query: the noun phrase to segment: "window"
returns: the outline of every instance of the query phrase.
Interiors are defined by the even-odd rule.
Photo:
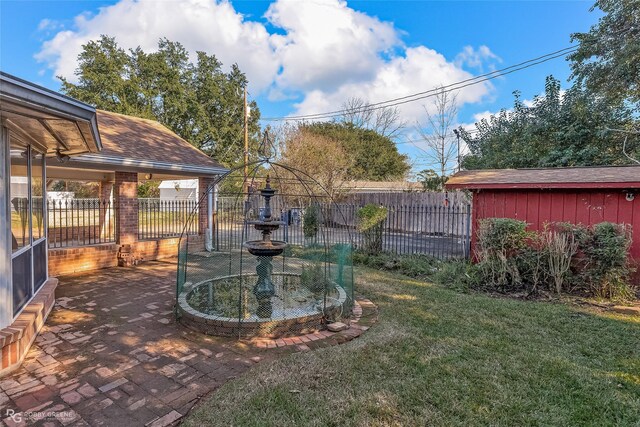
[[[45,237],[45,205],[46,201],[43,196],[44,192],[43,181],[43,172],[44,156],[41,154],[36,154],[34,155],[32,150],[31,163],[31,200],[32,212],[31,216],[33,241],[35,242],[44,237]]]
[[[35,151],[32,147],[24,145],[17,141],[11,140],[10,147],[10,190],[9,199],[11,215],[13,312],[16,316],[47,279],[46,204],[46,192],[44,180],[45,159],[43,155]]]
[[[10,204],[11,214],[12,249],[12,253],[15,253],[21,249],[29,245],[31,240],[30,229],[29,185],[28,168],[28,162],[29,148],[18,144],[12,141],[10,146],[11,152]]]

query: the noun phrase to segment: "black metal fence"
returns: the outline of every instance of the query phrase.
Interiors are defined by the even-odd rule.
[[[115,242],[116,218],[116,212],[117,208],[112,201],[96,199],[68,199],[64,200],[48,200],[47,205],[47,211],[48,243],[50,248],[55,248],[81,246]]]
[[[195,211],[198,202],[191,200],[172,200],[150,199],[138,199],[138,240],[147,240],[171,237],[178,237],[183,231],[185,225],[189,220],[191,214]],[[188,229],[193,232],[197,232],[197,227],[189,227]]]
[[[409,205],[387,206],[388,214],[382,233],[382,251],[400,254],[424,254],[440,259],[469,258],[471,227],[471,206],[467,204],[445,205],[415,204]],[[323,240],[332,243],[353,243],[356,248],[363,246],[364,238],[357,228],[357,212],[362,206],[358,204],[327,204],[318,204],[322,226]],[[214,248],[218,251],[226,251],[240,246],[247,233],[244,222],[245,203],[241,198],[221,197],[217,200],[216,221],[214,235]],[[279,216],[284,225],[272,235],[272,239],[283,240],[293,245],[303,246],[313,244],[313,238],[305,237],[304,226],[305,208],[301,207],[295,208],[279,209],[277,196],[272,202],[274,216]]]

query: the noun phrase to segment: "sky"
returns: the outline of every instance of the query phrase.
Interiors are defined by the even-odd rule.
[[[432,89],[505,67],[570,46],[570,33],[587,31],[601,16],[598,11],[589,12],[592,2],[578,1],[357,1],[323,0],[221,1],[210,0],[25,1],[0,0],[0,70],[55,90],[60,88],[57,74],[73,79],[77,56],[83,44],[104,34],[114,37],[123,48],[141,47],[148,52],[154,50],[160,37],[180,42],[191,52],[203,50],[218,57],[226,68],[236,62],[249,79],[249,97],[256,100],[264,118],[319,113],[340,109],[347,99],[355,97],[374,103]],[[551,74],[560,79],[564,88],[569,86],[570,67],[565,58],[558,58],[493,80],[461,89],[457,94],[458,124],[469,126],[477,120],[513,105],[513,91],[518,90],[526,101],[543,92],[545,77]],[[417,127],[426,121],[425,110],[433,111],[432,98],[397,106],[407,127],[396,140],[400,152],[410,156],[414,172],[432,166],[423,143],[417,142]]]

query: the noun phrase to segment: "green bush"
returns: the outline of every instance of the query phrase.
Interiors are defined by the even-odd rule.
[[[531,237],[531,233],[526,231],[527,223],[517,220],[506,218],[493,218],[480,220],[477,234],[478,240],[477,249],[478,267],[483,280],[483,285],[490,289],[505,292],[517,292],[525,290],[524,286],[526,282],[522,275],[523,268],[522,258],[528,246],[528,242]]]
[[[629,264],[628,253],[631,243],[631,235],[630,230],[627,226],[606,222],[602,222],[581,233],[580,246],[579,270],[576,275],[579,279],[578,283],[583,290],[591,293],[598,297],[614,299],[627,299],[633,297],[633,292],[627,281],[632,271]]]
[[[315,204],[311,204],[305,211],[303,217],[303,233],[305,238],[311,240],[314,244],[319,230],[320,216],[319,207]]]
[[[449,288],[464,292],[474,288],[477,288],[480,283],[480,274],[476,265],[464,260],[451,260],[453,261],[442,262],[433,276],[433,280],[437,283]]]
[[[631,299],[634,293],[628,282],[632,270],[629,264],[628,253],[631,242],[629,227],[604,221],[591,227],[566,223],[548,223],[540,232],[527,232],[525,222],[504,218],[493,218],[480,221],[477,247],[479,287],[484,289],[510,293],[523,292],[534,294],[543,291],[577,293],[612,299]]]
[[[368,204],[358,210],[357,213],[358,222],[357,227],[363,238],[363,250],[368,253],[372,254],[381,252],[383,247],[382,234],[383,236],[384,223],[388,215],[388,211],[386,207],[372,204]]]
[[[323,292],[330,282],[327,278],[320,263],[313,263],[311,264],[302,266],[301,278],[301,282],[302,286],[306,288],[315,293]]]
[[[353,255],[353,260],[354,264],[361,265],[382,270],[395,272],[416,278],[428,278],[436,272],[440,262],[434,258],[424,255],[399,255],[386,252],[380,252],[375,254],[371,254],[363,251],[356,251]]]

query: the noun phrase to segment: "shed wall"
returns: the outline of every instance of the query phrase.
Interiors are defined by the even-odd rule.
[[[474,193],[473,202],[473,227],[477,230],[478,221],[485,218],[500,217],[517,219],[529,223],[529,230],[540,230],[546,222],[568,222],[576,224],[591,225],[605,221],[631,225],[633,240],[629,255],[637,262],[640,262],[640,194],[637,194],[633,201],[627,201],[625,192],[618,190],[553,190],[519,189],[517,190],[483,190]],[[476,236],[475,231],[472,236],[472,248],[475,248]]]

